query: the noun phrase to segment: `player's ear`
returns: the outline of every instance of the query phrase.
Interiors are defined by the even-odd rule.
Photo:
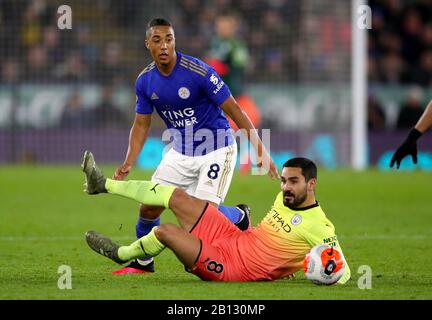
[[[147,39],[145,41],[145,45],[148,50],[149,48],[149,43]]]
[[[307,185],[308,183],[308,189],[313,191],[314,190],[315,190],[317,180],[316,178],[312,178],[308,181]]]

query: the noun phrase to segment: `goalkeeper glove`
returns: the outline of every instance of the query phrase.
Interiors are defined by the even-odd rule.
[[[409,155],[412,157],[414,164],[417,164],[417,141],[423,133],[414,128],[413,127],[410,131],[407,137],[394,153],[390,163],[390,167],[392,168],[396,162],[397,166],[397,169],[399,169],[402,159]]]

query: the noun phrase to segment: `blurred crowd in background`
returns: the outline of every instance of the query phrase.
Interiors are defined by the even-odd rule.
[[[218,17],[229,14],[235,21],[227,27],[235,31],[228,36],[236,39],[237,58],[231,57],[228,64],[236,73],[230,86],[235,93],[241,95],[244,84],[259,83],[310,83],[316,81],[330,81],[342,83],[350,79],[350,69],[351,23],[348,6],[332,6],[332,1],[326,0],[320,2],[320,8],[315,8],[310,1],[290,0],[216,0],[212,1],[194,0],[171,0],[162,6],[155,0],[117,0],[73,1],[73,31],[59,31],[57,25],[59,1],[43,0],[0,0],[0,85],[22,83],[73,84],[96,83],[102,86],[105,103],[110,91],[119,86],[127,86],[132,90],[137,74],[151,61],[144,45],[145,27],[149,19],[161,13],[173,23],[176,33],[178,50],[214,63],[221,48],[217,43],[222,34],[218,32]],[[370,85],[417,85],[406,98],[396,128],[410,127],[424,106],[426,97],[422,96],[422,90],[432,85],[432,0],[372,0],[368,3],[372,9],[373,23],[368,38],[368,79]],[[386,114],[372,89],[368,97],[369,129],[379,130],[386,128]],[[82,102],[77,91],[69,98],[68,105],[76,106]],[[74,118],[72,108],[65,108],[65,117]],[[121,115],[114,111],[107,119],[122,119]],[[126,118],[118,122],[128,126],[130,121]],[[69,118],[61,124],[70,123]]]
[[[152,1],[125,0],[83,1],[78,0],[73,2],[74,23],[72,32],[59,32],[57,25],[57,1],[41,0],[1,0],[0,5],[0,35],[1,83],[16,82],[65,82],[69,83],[90,81],[115,83],[124,82],[130,83],[150,59],[144,48],[145,29],[146,23],[154,16],[152,12]],[[204,58],[215,35],[215,20],[220,12],[231,12],[239,21],[238,35],[243,39],[253,53],[248,61],[246,73],[251,76],[251,80],[268,79],[268,74],[275,74],[289,81],[290,73],[284,72],[291,65],[290,50],[286,50],[286,44],[289,40],[296,18],[288,14],[297,12],[294,7],[299,5],[299,1],[235,1],[235,11],[231,10],[231,1],[220,0],[214,1],[186,0],[182,1],[170,1],[172,6],[167,6],[167,15],[175,28],[178,49],[188,54]],[[170,15],[168,11],[175,11],[175,15]]]
[[[373,26],[368,38],[368,48],[369,58],[368,63],[369,83],[376,82],[390,84],[415,84],[426,87],[432,85],[432,1],[428,0],[412,1],[390,0],[371,0],[370,4],[373,14]]]
[[[29,83],[73,83],[93,81],[105,84],[128,80],[128,65],[124,59],[123,44],[117,41],[111,41],[105,42],[102,38],[98,41],[96,31],[91,25],[77,23],[71,31],[60,31],[57,26],[57,6],[51,2],[43,0],[30,1],[26,0],[0,1],[0,11],[1,15],[0,24],[0,58],[2,62],[1,79],[2,83],[24,82]]]
[[[394,129],[405,130],[414,126],[421,115],[430,97],[426,96],[423,91],[432,87],[432,1],[428,0],[407,1],[395,0],[370,0],[369,4],[372,10],[373,16],[372,30],[368,34],[368,81],[370,88],[376,84],[385,85],[407,85],[412,87],[408,92],[404,102],[400,106]],[[368,128],[372,130],[382,130],[386,128],[386,114],[382,103],[378,100],[374,91],[370,90],[368,98]]]

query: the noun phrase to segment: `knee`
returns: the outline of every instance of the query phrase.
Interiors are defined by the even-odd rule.
[[[172,210],[173,210],[179,206],[180,205],[185,203],[189,198],[190,200],[190,195],[189,195],[183,190],[179,188],[178,188],[176,189],[175,189],[170,199],[169,205]]]
[[[180,229],[177,225],[169,223],[164,223],[157,227],[155,231],[155,234],[159,241],[163,242],[161,243],[166,243],[169,239],[169,237],[175,235],[176,231],[179,229]]]

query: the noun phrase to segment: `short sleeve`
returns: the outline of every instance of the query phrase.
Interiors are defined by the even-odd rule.
[[[216,72],[213,68],[210,68],[206,75],[203,79],[204,90],[206,91],[208,97],[212,102],[218,106],[222,105],[231,95],[230,89],[228,87]]]
[[[136,113],[143,114],[151,114],[153,111],[153,106],[150,100],[144,93],[144,91],[142,87],[142,82],[143,82],[142,78],[138,78],[135,85],[136,91],[136,104],[135,109]]]

